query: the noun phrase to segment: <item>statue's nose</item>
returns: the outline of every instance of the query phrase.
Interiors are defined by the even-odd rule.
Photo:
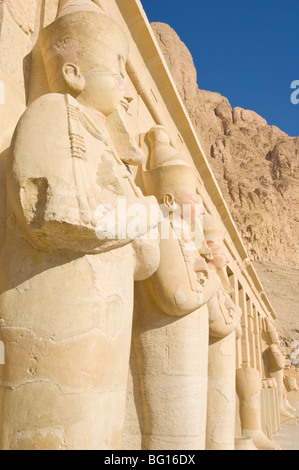
[[[122,106],[123,105],[126,110],[130,109],[129,108],[130,103],[133,101],[133,97],[126,94],[125,97],[124,95],[121,101]]]
[[[127,94],[124,96],[124,101],[125,99],[128,103],[129,105],[133,100],[134,99],[133,96],[131,96]]]

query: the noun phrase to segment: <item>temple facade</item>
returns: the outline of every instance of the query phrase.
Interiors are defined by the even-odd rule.
[[[0,336],[4,359],[0,369],[1,448],[7,450],[39,449],[212,450],[276,450],[280,445],[272,439],[282,425],[296,425],[298,410],[298,378],[287,371],[275,324],[278,312],[274,312],[245,248],[156,40],[140,0],[44,0],[26,0],[22,6],[16,0],[4,0],[0,5],[0,193]],[[158,237],[147,243],[137,236],[122,240],[96,236],[97,223],[94,219],[99,204],[115,203],[117,195],[145,208],[164,205],[170,215],[170,237],[161,237],[163,222],[146,222],[142,235],[158,230]],[[195,244],[188,226],[182,240],[175,232],[182,221],[176,210],[188,203],[201,205],[202,239]],[[121,97],[115,107],[106,91],[110,85],[102,79],[103,95],[91,99],[92,79],[109,75],[121,77]],[[80,21],[90,27],[77,27]]]

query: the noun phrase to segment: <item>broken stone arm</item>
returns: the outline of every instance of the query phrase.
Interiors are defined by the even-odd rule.
[[[98,188],[98,193],[94,194],[96,182],[92,186],[90,182],[97,171],[97,165],[93,156],[87,154],[85,160],[71,156],[65,101],[56,94],[43,97],[32,104],[22,116],[14,134],[8,166],[7,184],[8,188],[8,222],[12,229],[36,248],[43,251],[64,250],[85,253],[100,253],[126,245],[133,240],[126,232],[120,236],[117,231],[115,235],[108,232],[99,239],[92,215],[96,214],[97,205],[104,203],[111,197],[117,199],[117,194],[104,187]],[[117,186],[121,191],[121,196],[127,196],[127,203],[145,206],[145,213],[149,212],[151,204],[155,202],[155,198],[137,197],[124,174],[125,168],[114,176]],[[146,220],[143,233],[147,233],[151,228]],[[104,192],[106,198],[104,202],[101,197]],[[86,206],[89,211],[89,217],[86,216]],[[85,170],[85,179],[80,179]]]

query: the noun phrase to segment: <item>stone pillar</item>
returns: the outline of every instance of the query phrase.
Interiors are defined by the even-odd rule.
[[[275,450],[279,448],[279,445],[266,437],[262,430],[261,415],[261,380],[259,372],[256,370],[251,368],[237,369],[237,391],[240,402],[240,415],[243,433],[243,437],[252,439],[256,447],[260,450]]]
[[[239,304],[242,310],[243,314],[241,319],[242,333],[241,341],[242,355],[242,367],[250,367],[250,350],[249,343],[250,345],[249,337],[248,320],[247,307],[246,294],[244,288],[242,287],[239,291]]]
[[[227,266],[228,262],[224,240],[224,232],[219,222],[207,213],[204,217],[204,234],[213,258],[209,265],[210,270],[216,272],[221,282],[221,287],[214,299],[208,302],[210,326],[209,335],[208,404],[206,450],[234,450],[235,436],[236,395],[235,390],[236,340],[241,334],[240,320],[242,315],[242,311],[239,306],[234,303],[230,295],[234,294],[227,275]]]
[[[268,437],[270,437],[268,430],[268,425],[267,423],[269,422],[268,415],[267,403],[268,397],[268,386],[267,381],[263,380],[262,382],[261,397],[261,427],[264,434]]]
[[[234,304],[238,307],[240,307],[239,300],[240,300],[239,295],[239,287],[240,285],[237,278],[237,276],[235,273],[229,277],[230,284],[232,289],[232,299]],[[241,368],[242,366],[242,336],[240,333],[236,339],[236,369]]]
[[[165,314],[163,317],[153,311],[149,311],[146,305],[140,306],[134,325],[134,346],[139,367],[139,380],[141,380],[141,391],[143,406],[142,410],[144,418],[140,422],[142,429],[142,450],[174,450],[205,450],[205,435],[207,408],[207,381],[208,333],[208,314],[206,306],[180,319],[169,319]],[[147,327],[143,319],[151,318]]]
[[[269,386],[268,388],[269,392],[269,396],[271,415],[271,432],[272,436],[276,433],[277,429],[278,422],[277,417],[277,411],[276,407],[275,394],[274,380],[273,378],[270,382],[268,379]]]
[[[277,383],[275,379],[273,379],[274,383],[275,401],[275,406],[277,421],[277,425],[276,432],[278,432],[280,428],[281,424],[280,412],[279,403],[278,387]]]
[[[280,345],[279,336],[275,326],[269,318],[264,318],[264,330],[263,332],[266,345],[263,355],[264,360],[266,377],[276,380],[278,391],[281,424],[287,423],[289,419],[294,418],[284,406],[284,384],[283,380],[284,376],[285,358]]]
[[[251,299],[247,298],[246,302],[247,310],[248,333],[249,348],[250,354],[250,367],[255,368],[253,369],[258,369],[257,364],[256,349],[254,329],[254,312],[253,305]]]
[[[284,373],[283,369],[280,370],[268,372],[271,377],[271,378],[275,379],[277,383],[278,397],[281,424],[284,425],[282,424],[296,425],[296,420],[294,420],[294,417],[292,413],[285,408],[284,403],[284,388],[283,377]]]
[[[216,273],[210,272],[204,259],[200,254],[192,228],[198,221],[196,214],[202,201],[197,192],[197,178],[193,168],[184,159],[170,143],[170,139],[166,129],[161,126],[154,126],[147,135],[150,146],[149,169],[144,168],[143,175],[145,193],[155,195],[165,211],[165,218],[160,227],[160,265],[152,277],[144,281],[136,283],[134,312],[132,369],[134,386],[133,390],[134,396],[141,396],[141,406],[137,410],[143,450],[185,450],[189,449],[204,450],[207,414],[207,403],[209,312],[206,304],[215,296],[220,287],[220,281]],[[136,414],[131,410],[138,403],[131,395],[128,399],[128,417],[126,442],[136,441]],[[184,206],[190,209],[190,221],[184,220]],[[168,226],[168,236],[162,236]],[[133,362],[135,356],[138,368]]]
[[[259,324],[259,317],[260,315],[255,305],[253,305],[253,314],[254,334],[255,340],[256,354],[255,352],[256,358],[256,363],[257,361],[256,367],[259,371],[261,375],[261,377],[263,376],[262,361],[262,357],[261,342]]]
[[[133,312],[134,279],[144,279],[152,275],[159,263],[159,250],[157,239],[151,249],[147,240],[138,236],[133,240],[126,230],[124,236],[113,234],[104,226],[100,237],[97,228],[96,206],[118,208],[118,196],[125,198],[129,206],[142,205],[147,215],[152,207],[158,208],[155,198],[145,198],[114,148],[105,124],[105,116],[121,106],[124,90],[124,64],[129,52],[129,44],[125,34],[114,19],[103,14],[92,1],[62,1],[64,8],[57,20],[41,32],[40,43],[51,92],[32,103],[19,121],[10,152],[7,182],[7,215],[3,243],[0,247],[0,302],[1,318],[0,339],[6,346],[7,362],[0,370],[0,447],[5,450],[112,450],[121,448],[124,419]],[[153,228],[146,222],[142,236]],[[80,68],[87,73],[83,79]],[[86,96],[81,103],[80,93]]]
[[[222,339],[214,338],[210,336],[209,349],[208,400],[207,445],[207,450],[234,450],[235,432],[235,385],[236,379],[234,366],[236,358],[236,335],[234,331],[228,336]]]

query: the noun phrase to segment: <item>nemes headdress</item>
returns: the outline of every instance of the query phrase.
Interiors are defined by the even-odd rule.
[[[176,149],[171,145],[169,136],[166,130],[163,126],[155,126],[148,132],[147,137],[151,148],[149,164],[149,169],[143,172],[144,183],[146,188],[147,194],[154,194],[160,201],[167,193],[171,193],[175,196],[180,195],[182,191],[186,191],[196,193],[198,182],[195,167],[192,167]]]
[[[107,16],[100,7],[90,0],[61,0],[59,7],[58,16],[54,22],[41,31],[39,40],[48,80],[50,87],[61,79],[61,70],[63,65],[67,63],[73,63],[80,67],[81,72],[85,72],[92,69],[96,66],[104,69],[118,68],[120,59],[126,61],[129,53],[129,44],[126,36],[122,29],[115,20]]]

